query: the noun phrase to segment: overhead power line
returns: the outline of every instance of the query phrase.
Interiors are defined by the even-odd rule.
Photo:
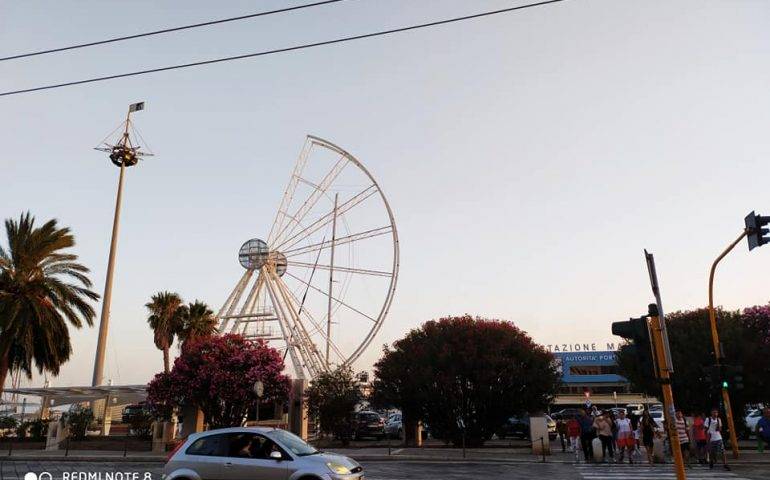
[[[31,52],[4,57],[0,57],[0,61],[5,61],[48,54],[117,42],[185,30],[248,19],[299,10],[343,1],[345,0],[325,0],[317,2],[250,14],[187,25],[119,37],[97,41]]]
[[[270,50],[189,63],[155,68],[79,80],[62,83],[4,92],[0,93],[0,97],[58,88],[104,81],[167,71],[207,65],[294,51],[376,37],[464,21],[506,13],[566,1],[564,0],[549,0],[540,2],[502,9],[425,23],[340,38],[313,43],[303,44]]]

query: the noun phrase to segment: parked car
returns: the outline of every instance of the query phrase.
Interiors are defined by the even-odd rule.
[[[385,424],[384,429],[384,433],[386,437],[391,438],[402,438],[403,434],[402,415],[403,414],[397,413],[391,415],[388,420]]]
[[[763,413],[761,409],[754,409],[749,411],[745,418],[745,424],[751,436],[755,434],[757,425],[759,421],[762,417]]]
[[[524,439],[530,438],[530,417],[527,415],[520,417],[510,417],[497,433],[497,437],[501,439],[508,437],[516,437]],[[545,415],[549,437],[551,439],[556,439],[556,421],[549,416]]]
[[[354,440],[366,437],[372,437],[380,439],[385,437],[385,423],[382,417],[377,412],[371,411],[362,411],[358,412],[355,412],[353,418],[353,424],[352,437]]]
[[[562,420],[560,419],[568,420],[572,418],[576,418],[580,416],[582,409],[576,408],[565,408],[549,415],[555,420]]]
[[[123,409],[122,414],[122,423],[126,424],[131,422],[132,417],[143,413],[148,411],[144,403],[134,404],[128,405]]]
[[[292,433],[279,429],[252,427],[236,427],[203,432],[190,435],[186,441],[180,443],[169,456],[163,470],[163,480],[201,480],[215,478],[225,478],[229,480],[249,480],[257,478],[268,480],[304,478],[359,480],[364,478],[363,468],[356,461],[344,456],[317,450]]]
[[[624,413],[628,413],[626,408],[620,407],[615,407],[608,409],[617,417],[621,412]]]
[[[663,410],[650,410],[650,415],[653,420],[656,424],[657,428],[661,430],[665,430],[664,425],[664,414]]]

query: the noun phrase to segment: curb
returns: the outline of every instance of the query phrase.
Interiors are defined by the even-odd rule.
[[[347,455],[358,462],[393,462],[416,463],[450,463],[460,465],[489,464],[501,465],[532,464],[543,464],[541,457],[535,458],[517,458],[495,459],[443,457],[430,457],[410,455]],[[165,464],[165,457],[155,456],[85,456],[71,455],[64,457],[37,455],[14,455],[10,456],[0,456],[0,463],[7,461],[30,461],[39,462],[44,461],[98,463],[142,463]],[[743,461],[739,460],[730,462],[730,465],[741,466],[764,465],[770,465],[770,458],[753,461]],[[583,463],[576,464],[570,460],[549,459],[544,464],[575,465],[583,465]]]

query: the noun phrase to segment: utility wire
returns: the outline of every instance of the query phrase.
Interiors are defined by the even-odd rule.
[[[528,8],[561,2],[565,0],[549,0],[540,2],[453,18],[364,34],[333,39],[314,43],[304,44],[252,53],[182,64],[111,75],[36,87],[11,91],[1,92],[0,97],[58,88],[104,81],[147,74],[219,63],[294,51],[364,39],[448,24],[506,13]]]
[[[175,27],[114,38],[86,43],[25,53],[4,57],[0,57],[0,62],[5,61],[36,56],[65,51],[89,47],[111,43],[156,35],[196,28],[224,23],[237,21],[293,11],[344,1],[345,0],[326,0],[313,3],[305,4],[240,16]]]

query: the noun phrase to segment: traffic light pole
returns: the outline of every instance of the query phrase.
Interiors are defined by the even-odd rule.
[[[686,479],[681,446],[675,424],[675,411],[670,372],[666,366],[670,358],[667,358],[665,345],[663,339],[663,329],[661,325],[664,321],[662,317],[656,316],[651,316],[649,321],[658,368],[656,375],[660,383],[663,394],[666,417],[666,428],[671,445],[678,480]]]
[[[749,232],[746,228],[740,236],[727,247],[717,258],[713,263],[710,271],[708,292],[709,298],[709,318],[716,364],[719,368],[723,357],[717,328],[713,297],[713,285],[716,268],[719,262],[745,237]],[[728,389],[722,385],[722,396],[724,404],[730,436],[731,447],[733,454],[733,458],[739,458],[739,449]]]
[[[657,303],[649,306],[650,317],[648,321],[648,325],[652,340],[653,356],[656,365],[655,374],[661,386],[664,399],[665,423],[675,464],[677,479],[682,480],[686,479],[683,457],[675,422],[675,407],[671,382],[671,375],[674,371],[670,348],[662,306],[662,302],[653,255],[645,250],[645,257],[650,279],[652,290]]]

